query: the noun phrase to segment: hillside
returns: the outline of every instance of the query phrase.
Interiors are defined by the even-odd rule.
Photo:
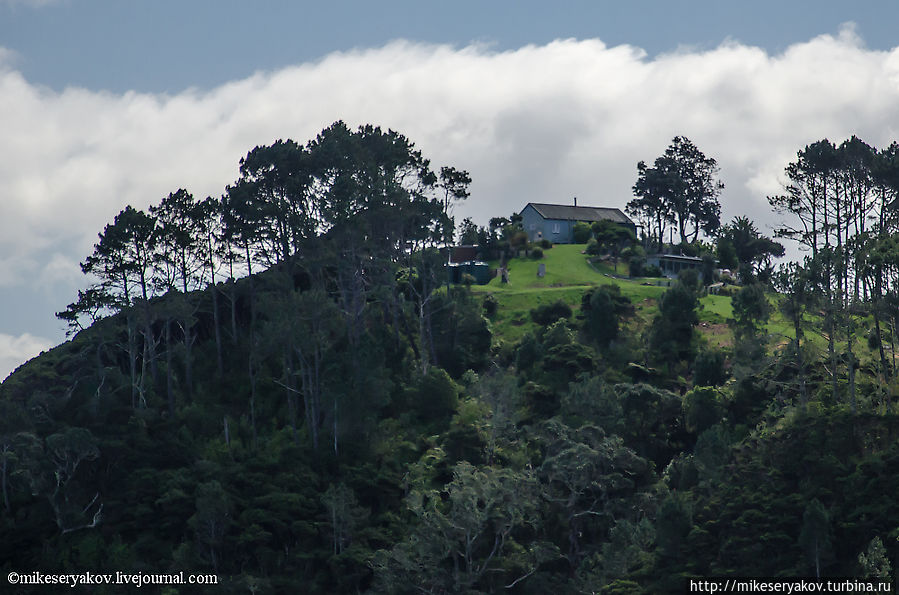
[[[542,259],[524,258],[513,258],[508,261],[509,283],[504,285],[497,276],[486,286],[471,286],[475,295],[492,295],[501,307],[491,320],[495,337],[504,341],[518,341],[525,332],[535,330],[529,315],[530,309],[562,300],[577,313],[584,292],[590,288],[602,285],[615,285],[637,308],[631,331],[638,332],[643,330],[658,312],[656,302],[671,282],[667,279],[649,278],[628,279],[626,264],[620,262],[617,273],[609,262],[591,264],[591,257],[584,254],[585,244],[558,244],[544,251]],[[700,331],[711,344],[722,345],[733,339],[726,326],[727,320],[733,316],[729,296],[707,295],[700,297]],[[542,278],[537,276],[539,264],[544,264],[546,275]]]
[[[72,339],[25,364],[0,385],[0,556],[5,571],[214,574],[215,587],[167,585],[164,593],[657,593],[682,592],[691,576],[890,576],[897,552],[899,459],[894,311],[824,246],[824,263],[761,268],[774,243],[755,232],[745,236],[743,271],[755,280],[725,296],[707,296],[688,276],[661,287],[656,280],[618,278],[606,266],[593,267],[577,245],[545,249],[546,278],[537,279],[538,261],[509,257],[527,238],[520,225],[502,217],[484,233],[491,249],[507,258],[511,283],[447,287],[443,243],[452,227],[445,202],[466,176],[444,167],[438,177],[405,137],[369,126],[353,131],[338,122],[306,145],[285,141],[251,150],[224,198],[200,200],[180,189],[146,212],[127,207],[99,234],[94,250],[82,263],[88,285],[60,315],[74,331]],[[737,221],[721,237],[754,229]],[[99,586],[81,592],[116,593],[115,587]],[[866,273],[890,271],[883,260]]]

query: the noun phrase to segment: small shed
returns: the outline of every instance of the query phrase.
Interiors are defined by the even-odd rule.
[[[490,270],[489,266],[486,262],[478,261],[470,261],[459,263],[450,263],[448,267],[450,282],[455,284],[459,284],[463,283],[463,275],[470,275],[475,279],[475,283],[481,285],[487,284],[490,280]]]

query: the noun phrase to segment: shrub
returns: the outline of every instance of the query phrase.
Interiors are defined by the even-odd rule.
[[[582,222],[577,222],[574,226],[572,230],[573,243],[578,244],[583,244],[587,243],[591,236],[592,232],[590,225]]]
[[[583,296],[581,310],[584,316],[584,329],[589,336],[602,346],[606,346],[618,337],[620,317],[633,313],[633,307],[629,299],[621,294],[620,287],[613,285],[604,285],[586,292]]]
[[[596,256],[600,254],[600,246],[596,239],[591,238],[587,243],[586,252],[587,254]]]
[[[496,312],[498,308],[498,302],[493,295],[487,295],[483,301],[483,308],[486,316],[493,316]]]
[[[643,268],[643,277],[663,277],[664,275],[662,271],[658,266],[654,265],[648,265]]]
[[[719,350],[704,350],[699,353],[694,362],[694,371],[693,384],[696,386],[720,386],[727,380],[727,373],[725,369],[725,354]]]
[[[543,238],[545,239],[540,240],[539,245],[545,250],[551,249],[553,245],[551,241],[549,239]]]
[[[699,289],[700,283],[699,272],[695,269],[690,268],[681,270],[678,276],[678,280],[686,286],[694,290]]]
[[[639,277],[644,276],[644,269],[646,266],[646,261],[645,257],[639,255],[630,256],[628,263],[630,277]]]
[[[530,311],[531,318],[535,323],[546,326],[562,318],[567,319],[571,317],[573,312],[571,308],[563,300],[559,300],[552,304],[544,304]]]
[[[544,255],[544,253],[542,249],[538,247],[536,247],[531,250],[531,255],[530,253],[531,258],[536,259],[534,260],[542,259]]]

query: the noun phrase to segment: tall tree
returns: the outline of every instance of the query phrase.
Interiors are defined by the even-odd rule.
[[[771,257],[780,257],[784,255],[785,250],[783,245],[761,234],[756,228],[754,223],[746,217],[738,216],[722,228],[719,234],[719,243],[723,241],[728,242],[733,246],[739,266],[741,276],[746,283],[755,278],[756,268],[764,262],[770,263]]]
[[[156,377],[155,339],[152,328],[152,314],[149,302],[153,289],[152,279],[154,255],[158,240],[157,225],[154,217],[128,206],[115,217],[113,223],[106,226],[101,234],[92,254],[81,264],[82,272],[100,279],[94,287],[101,291],[95,294],[109,299],[107,306],[114,310],[127,309],[128,337],[127,348],[132,386],[132,407],[144,402],[144,369],[149,362],[152,376]],[[137,369],[138,348],[137,337],[137,323],[135,312],[129,308],[136,300],[140,300],[140,311],[143,323],[144,344],[141,374]]]
[[[648,167],[645,162],[638,162],[638,178],[633,188],[634,193],[638,198],[631,201],[627,207],[630,212],[643,213],[656,220],[660,245],[664,239],[662,235],[662,219],[666,219],[677,227],[681,243],[695,242],[701,231],[709,235],[713,234],[720,225],[720,204],[717,199],[725,185],[717,179],[719,168],[716,159],[705,156],[687,137],[676,136],[663,155],[655,160],[652,167]]]

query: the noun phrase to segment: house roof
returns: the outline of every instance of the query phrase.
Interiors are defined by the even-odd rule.
[[[699,263],[703,262],[703,259],[699,257],[688,256],[680,254],[681,255],[669,254],[654,254],[647,257],[651,259],[654,258],[658,258],[659,260],[687,262]]]
[[[609,220],[616,223],[632,225],[634,223],[620,209],[604,207],[577,206],[539,203],[528,203],[525,208],[529,205],[535,209],[544,219],[552,219],[591,222],[603,220]]]

